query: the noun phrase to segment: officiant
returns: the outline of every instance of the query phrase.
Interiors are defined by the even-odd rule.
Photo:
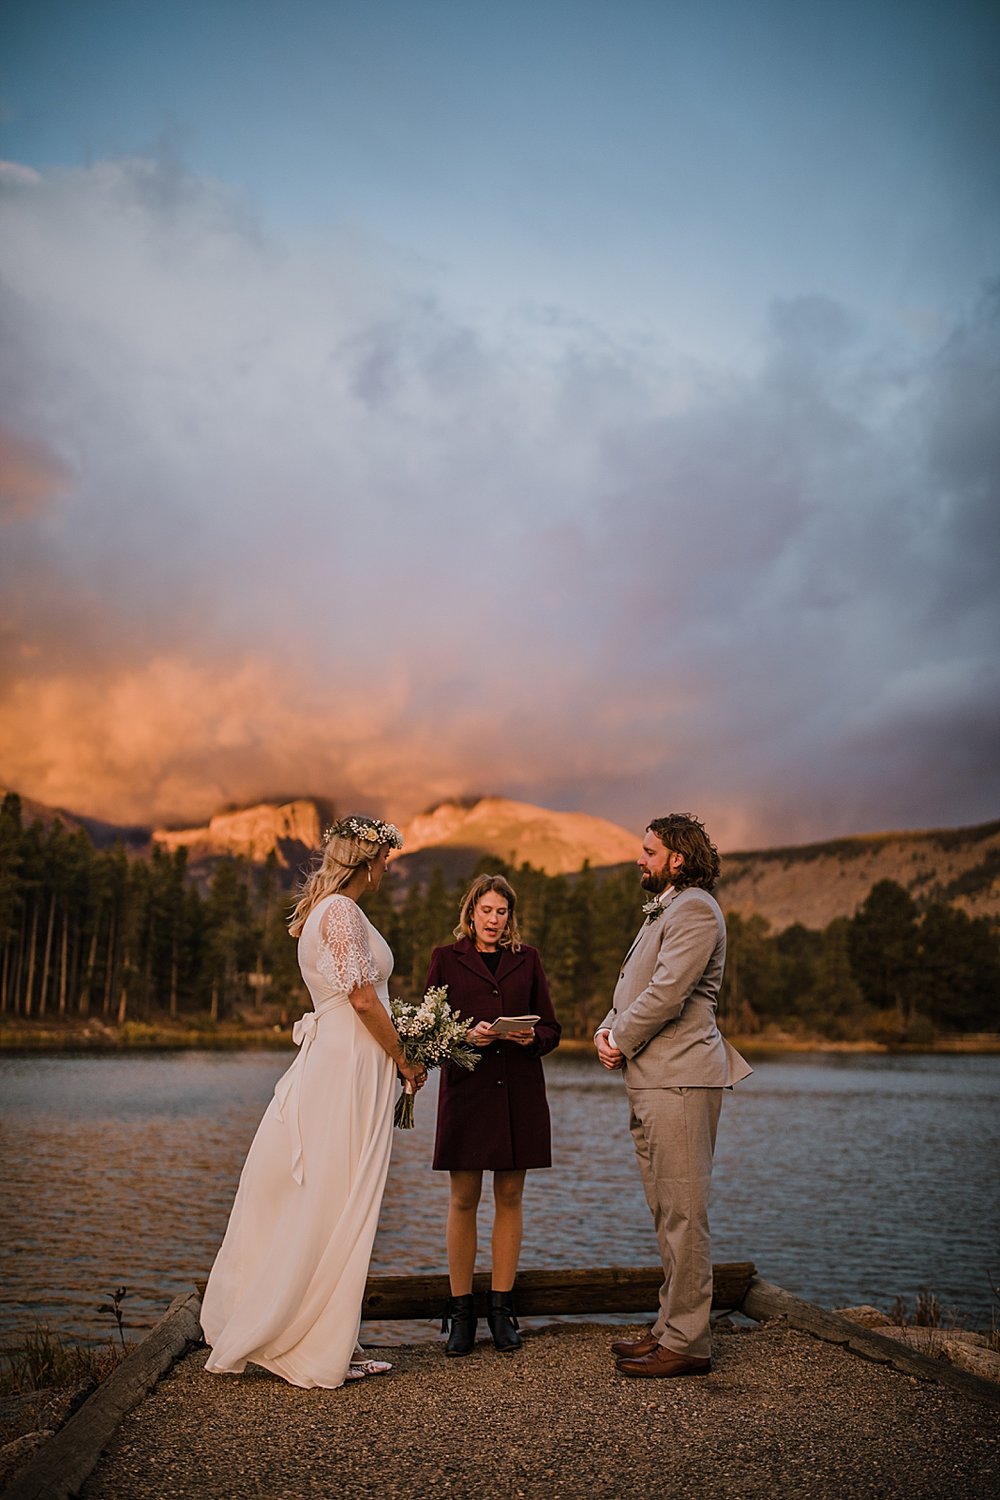
[[[474,880],[462,899],[454,943],[433,950],[425,988],[447,984],[450,1008],[470,1022],[468,1040],[483,1051],[479,1064],[472,1072],[447,1064],[441,1074],[433,1168],[450,1172],[447,1244],[451,1296],[445,1310],[442,1331],[450,1329],[445,1351],[448,1356],[468,1355],[474,1349],[477,1323],[472,1287],[477,1248],[477,1216],[484,1170],[493,1173],[494,1220],[492,1235],[492,1268],[487,1320],[496,1349],[510,1353],[521,1346],[512,1294],[522,1238],[522,1202],[526,1170],[551,1166],[551,1130],[541,1058],[557,1046],[561,1034],[538,950],[520,941],[516,893],[504,876],[485,874]],[[502,1016],[526,1019],[502,1036],[492,1023]]]

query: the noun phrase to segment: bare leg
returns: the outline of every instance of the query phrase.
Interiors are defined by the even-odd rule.
[[[447,1248],[451,1294],[455,1297],[470,1294],[472,1287],[477,1248],[477,1213],[482,1187],[482,1171],[450,1171],[450,1197],[447,1227]]]
[[[492,1238],[492,1264],[491,1287],[498,1291],[510,1291],[513,1287],[517,1269],[522,1235],[522,1201],[525,1176],[525,1170],[508,1170],[494,1172],[494,1222]]]

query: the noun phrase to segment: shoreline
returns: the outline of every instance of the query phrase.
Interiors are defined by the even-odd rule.
[[[62,1021],[54,1018],[42,1021],[0,1016],[0,1055],[47,1053],[124,1053],[150,1051],[211,1050],[292,1050],[291,1023],[249,1025],[233,1022],[128,1021],[118,1028],[99,1019]],[[749,1059],[813,1053],[832,1055],[954,1055],[977,1056],[1000,1055],[1000,1034],[974,1033],[946,1037],[927,1045],[905,1044],[892,1045],[867,1039],[849,1042],[777,1031],[771,1034],[747,1036],[727,1032],[727,1040]],[[563,1053],[590,1054],[593,1050],[590,1039],[563,1038],[558,1049]]]

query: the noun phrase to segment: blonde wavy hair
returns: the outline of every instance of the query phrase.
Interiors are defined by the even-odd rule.
[[[459,923],[454,930],[454,936],[459,939],[463,937],[474,940],[473,914],[478,901],[488,892],[495,892],[504,897],[508,904],[508,918],[498,942],[499,946],[518,952],[522,944],[516,917],[517,895],[509,882],[501,875],[483,874],[476,878],[463,896],[460,907]]]
[[[370,868],[380,849],[395,846],[392,840],[386,840],[385,845],[376,840],[356,836],[339,834],[335,828],[330,833],[312,869],[299,888],[298,897],[288,923],[288,931],[294,938],[300,934],[310,912],[319,901],[340,891],[350,880],[359,867],[366,865]],[[372,823],[376,821],[358,817],[355,821]]]

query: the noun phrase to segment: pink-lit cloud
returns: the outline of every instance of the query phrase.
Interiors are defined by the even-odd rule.
[[[727,847],[900,825],[971,822],[996,815],[998,473],[996,296],[988,295],[937,342],[876,348],[848,311],[817,295],[775,304],[755,369],[726,370],[606,344],[591,329],[524,323],[501,345],[356,235],[277,240],[214,185],[138,159],[43,178],[5,179],[3,400],[14,451],[12,524],[4,527],[0,779],[32,796],[110,819],[187,821],[227,803],[303,791],[372,804],[400,819],[443,796],[488,790],[636,824],[673,806],[701,811]]]

